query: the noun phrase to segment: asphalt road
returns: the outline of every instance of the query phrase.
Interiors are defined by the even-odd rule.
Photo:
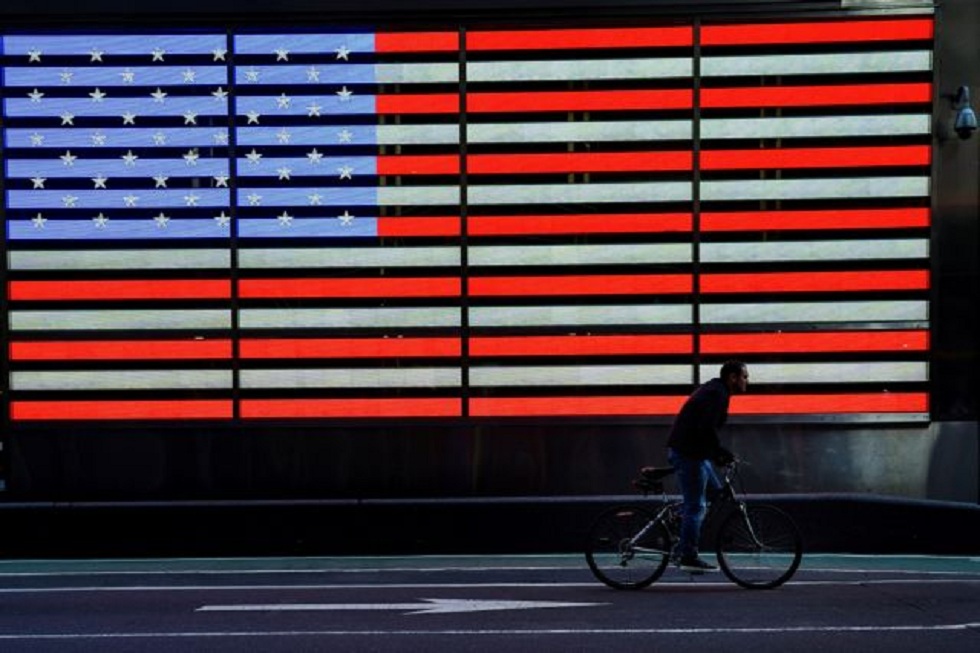
[[[649,589],[633,592],[610,590],[592,578],[581,556],[326,558],[88,561],[0,561],[0,651],[93,651],[108,652],[236,651],[492,651],[496,653],[562,651],[917,651],[980,651],[980,558],[808,556],[794,580],[776,591],[741,590],[718,573],[694,578],[673,569]]]

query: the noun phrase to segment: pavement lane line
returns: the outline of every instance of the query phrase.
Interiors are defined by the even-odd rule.
[[[474,636],[611,635],[711,635],[726,634],[731,635],[870,633],[870,634],[916,632],[954,632],[980,629],[980,621],[949,624],[831,626],[708,628],[693,628],[551,629],[447,629],[437,630],[415,629],[389,630],[320,630],[298,631],[210,631],[188,632],[141,632],[123,633],[119,632],[89,633],[16,633],[0,634],[0,641],[29,640],[61,640],[152,639],[223,638],[357,636],[371,637],[412,636]]]

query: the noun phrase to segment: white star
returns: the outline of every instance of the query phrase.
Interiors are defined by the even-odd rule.
[[[60,79],[62,84],[70,84],[74,75],[72,71],[68,69],[64,69],[60,74]]]
[[[352,143],[353,134],[349,129],[344,129],[337,133],[338,142],[343,143]]]
[[[253,67],[245,71],[245,81],[254,83],[259,81],[260,72]]]
[[[291,138],[291,134],[284,126],[277,134],[277,139],[280,144],[288,144]]]
[[[91,51],[91,58],[90,62],[103,62],[103,57],[104,51],[100,50],[94,47]]]
[[[27,94],[30,99],[31,103],[40,103],[45,94],[37,89],[36,88],[31,92]]]
[[[311,165],[319,165],[323,157],[323,154],[318,152],[315,147],[312,151],[307,154],[308,160]]]
[[[97,103],[101,103],[107,95],[106,93],[101,91],[98,87],[92,92],[88,94],[92,99],[93,102]]]
[[[277,220],[282,227],[290,227],[294,218],[285,211],[277,217]]]
[[[258,165],[262,157],[262,154],[257,152],[254,147],[250,152],[246,154],[246,158],[251,165]]]
[[[183,115],[185,121],[185,125],[190,124],[197,125],[196,119],[198,114],[192,111],[186,111]]]
[[[182,73],[182,81],[186,83],[192,83],[196,81],[196,74],[197,74],[194,70],[190,69],[185,69]]]
[[[131,125],[135,125],[136,114],[128,111],[121,116],[123,121],[123,125],[129,124]]]
[[[273,52],[277,55],[276,61],[288,61],[289,52],[284,48],[280,47]]]
[[[36,177],[31,179],[33,185],[33,189],[44,189],[45,187],[44,185],[47,180],[46,178]]]
[[[218,215],[213,217],[219,227],[228,227],[230,224],[231,217],[227,215],[223,211]]]
[[[336,55],[336,60],[341,60],[349,61],[349,55],[351,52],[345,44],[335,49]]]
[[[196,166],[200,157],[199,153],[194,149],[192,149],[183,155],[183,158],[188,166]]]
[[[126,207],[136,207],[139,197],[131,194],[123,197],[124,202]]]
[[[342,225],[347,226],[351,224],[354,220],[355,216],[350,214],[346,209],[342,215],[338,216],[338,220],[340,221]]]
[[[279,176],[279,180],[290,180],[291,178],[290,176],[292,171],[289,167],[282,167],[277,170]]]
[[[139,157],[133,154],[131,150],[128,150],[126,154],[121,157],[123,160],[125,166],[134,167]]]
[[[108,180],[107,178],[100,174],[99,176],[91,179],[94,184],[94,189],[107,189],[106,184]]]
[[[163,229],[167,227],[170,220],[169,216],[167,216],[162,212],[153,218],[157,226],[157,227]]]
[[[41,213],[39,213],[31,219],[34,228],[39,229],[44,229],[46,224],[47,220]]]
[[[226,145],[228,142],[228,133],[225,131],[218,131],[213,134],[212,138],[215,144],[220,145]]]
[[[307,107],[308,117],[321,117],[321,111],[322,107],[315,102]]]
[[[103,133],[101,131],[97,131],[91,135],[91,139],[94,146],[103,146],[106,144],[107,136]]]
[[[308,81],[311,82],[320,82],[320,72],[315,66],[311,66],[306,72]]]
[[[135,79],[135,72],[128,68],[123,71],[124,72],[119,73],[122,79],[123,83],[128,84],[134,83]]]
[[[226,101],[228,97],[229,93],[222,88],[224,87],[219,87],[210,94],[215,98],[215,101],[221,102]]]
[[[228,50],[224,48],[219,48],[212,51],[213,57],[213,61],[226,61],[226,55]]]
[[[353,92],[347,89],[346,85],[344,85],[341,90],[336,92],[341,102],[347,102],[351,101],[352,96]]]
[[[109,220],[101,211],[98,215],[93,218],[94,224],[97,229],[104,229],[107,227]]]
[[[184,201],[187,206],[197,206],[197,203],[200,197],[192,193],[183,197]]]
[[[67,195],[62,197],[63,205],[67,208],[75,208],[77,202],[79,198],[77,196]]]
[[[230,177],[229,175],[214,175],[213,178],[215,183],[215,187],[221,187],[228,188],[228,184]]]
[[[67,125],[74,126],[74,114],[66,111],[61,114],[62,126]]]
[[[37,62],[41,62],[42,51],[36,48],[32,48],[32,49],[28,51],[29,63]]]
[[[318,193],[315,190],[312,194],[308,195],[309,205],[322,205],[323,196]]]
[[[162,146],[167,142],[167,137],[165,133],[158,131],[152,135],[152,139],[155,145]]]
[[[285,109],[289,108],[291,103],[291,99],[284,93],[282,93],[279,98],[276,99],[277,105],[279,109]]]
[[[250,111],[246,114],[248,119],[247,124],[259,124],[260,114],[256,111],[252,110],[254,111]]]
[[[152,57],[152,61],[158,61],[163,62],[166,51],[160,48],[155,48],[151,53]]]
[[[30,141],[32,146],[35,147],[42,146],[46,137],[36,132],[35,132],[30,135]]]
[[[78,157],[70,153],[70,149],[64,153],[66,154],[59,156],[65,166],[72,167],[77,159]]]
[[[344,165],[344,166],[337,168],[339,175],[340,180],[347,179],[352,179],[352,173],[354,172],[354,168],[348,165]]]
[[[159,86],[155,91],[150,94],[153,98],[155,103],[164,103],[168,93],[164,92]]]
[[[155,184],[155,188],[167,188],[167,182],[170,177],[160,174],[153,177]]]
[[[257,206],[261,205],[262,196],[256,193],[252,193],[247,196],[248,202],[250,206]]]

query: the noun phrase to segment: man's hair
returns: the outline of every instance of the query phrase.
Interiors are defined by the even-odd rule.
[[[731,374],[740,374],[741,372],[746,366],[744,362],[737,360],[728,360],[721,367],[719,375],[722,380],[726,379]]]

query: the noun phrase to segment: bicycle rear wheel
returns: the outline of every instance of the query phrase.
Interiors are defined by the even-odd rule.
[[[589,567],[598,580],[615,589],[640,589],[649,585],[661,576],[667,564],[672,543],[668,532],[661,522],[652,523],[655,517],[643,508],[622,506],[609,509],[600,514],[591,527],[586,547],[586,559]],[[640,538],[636,537],[649,525]]]
[[[717,557],[722,570],[728,578],[740,586],[750,589],[771,589],[781,585],[791,578],[799,566],[802,556],[802,538],[796,525],[786,513],[773,506],[757,505],[746,507],[745,512],[738,510],[729,515],[720,527],[717,540]]]

